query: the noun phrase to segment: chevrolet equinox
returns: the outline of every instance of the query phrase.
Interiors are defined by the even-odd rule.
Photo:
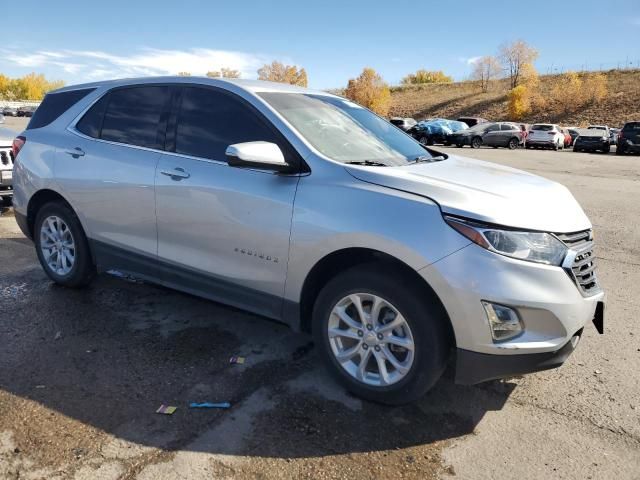
[[[329,369],[347,389],[365,398],[391,405],[411,401],[427,392],[452,358],[457,383],[471,384],[560,366],[575,348],[588,321],[602,333],[605,297],[596,277],[591,223],[566,187],[520,170],[431,151],[388,122],[355,103],[327,93],[260,81],[230,81],[183,76],[108,81],[63,88],[49,93],[13,145],[15,218],[23,232],[32,240],[45,273],[56,283],[73,288],[86,286],[98,272],[114,270],[266,316],[312,334]]]

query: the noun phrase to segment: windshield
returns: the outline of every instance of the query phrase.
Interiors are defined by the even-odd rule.
[[[258,94],[286,119],[302,136],[322,154],[333,160],[344,163],[365,163],[389,166],[404,165],[419,160],[432,157],[420,144],[385,120],[357,104],[341,98],[310,94],[264,92]]]

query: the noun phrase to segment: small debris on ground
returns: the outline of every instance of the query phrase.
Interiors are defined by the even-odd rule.
[[[246,357],[238,356],[231,356],[229,362],[231,364],[244,364],[246,359],[244,358]]]
[[[192,408],[215,408],[226,409],[231,407],[231,404],[228,402],[220,402],[216,403],[206,402],[200,403],[192,402],[194,403],[190,403],[189,407]]]
[[[173,406],[167,406],[163,404],[156,411],[156,413],[167,415],[172,415],[177,409],[177,407]]]

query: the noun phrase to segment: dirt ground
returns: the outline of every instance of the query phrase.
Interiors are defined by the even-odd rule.
[[[425,398],[412,405],[395,408],[379,406],[350,396],[328,378],[308,337],[283,326],[237,310],[138,281],[103,275],[87,290],[74,291],[54,286],[41,271],[32,244],[20,234],[10,210],[0,215],[0,479],[201,479],[224,478],[259,479],[318,478],[491,479],[495,478],[640,479],[640,330],[637,323],[640,301],[640,158],[566,152],[451,149],[441,150],[486,159],[528,170],[566,184],[577,197],[594,223],[600,279],[608,295],[606,333],[600,337],[589,324],[577,350],[561,369],[469,387],[453,385],[451,370]],[[189,410],[189,402],[232,402],[229,410]],[[161,404],[179,407],[171,417],[154,413]],[[246,356],[244,365],[230,365],[229,356]]]

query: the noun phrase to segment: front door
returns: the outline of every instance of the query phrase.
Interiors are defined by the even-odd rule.
[[[280,318],[286,276],[293,202],[299,177],[275,174],[271,172],[230,167],[226,162],[225,151],[229,144],[262,140],[279,144],[283,150],[287,148],[280,137],[261,115],[236,95],[215,88],[188,86],[177,87],[176,116],[168,123],[176,128],[170,131],[173,152],[162,153],[156,175],[156,204],[158,231],[158,257],[168,264],[164,279],[172,286],[275,318]]]

